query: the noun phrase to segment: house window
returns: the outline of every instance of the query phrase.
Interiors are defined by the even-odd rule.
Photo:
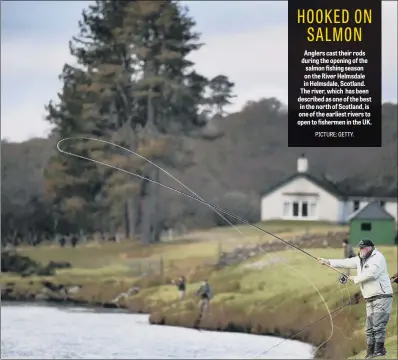
[[[302,214],[301,212],[302,217],[307,217],[308,215],[308,203],[306,202],[302,202]]]
[[[372,228],[371,223],[361,223],[361,230],[364,231],[371,231]]]
[[[283,207],[283,216],[286,217],[290,215],[290,203],[288,202],[284,202]]]
[[[315,203],[311,203],[310,206],[310,216],[312,217],[316,217],[317,209],[317,204]]]
[[[385,201],[380,201],[379,203],[382,208],[386,207],[385,206]]]
[[[359,209],[360,205],[360,201],[356,200],[354,201],[353,202],[353,211],[357,211]]]
[[[293,202],[293,217],[298,217],[299,215],[299,203],[297,202]]]

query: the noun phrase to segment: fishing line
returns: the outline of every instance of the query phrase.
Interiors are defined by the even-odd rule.
[[[307,255],[316,260],[318,260],[316,257],[291,243],[255,225],[250,223],[244,219],[225,210],[211,204],[205,201],[201,198],[192,190],[172,175],[162,168],[134,151],[108,141],[89,137],[69,137],[60,140],[57,144],[57,148],[60,152],[68,155],[86,160],[111,168],[156,184],[202,203],[211,208],[219,215],[223,217],[229,224],[243,236],[242,232],[227,220],[221,213],[225,214],[261,231],[281,241],[287,245]],[[184,192],[156,181],[140,175],[112,165],[84,156],[75,154],[61,149],[59,144],[68,140],[90,140],[105,143],[114,146],[131,153],[137,156],[158,168],[160,170],[172,178],[196,196],[193,196]],[[286,264],[284,264],[294,271],[307,278],[321,298],[328,312],[328,314],[323,319],[329,316],[331,321],[331,333],[328,339],[319,346],[316,351],[327,342],[329,341],[333,334],[333,327],[334,327],[332,315],[326,302],[319,290],[307,277],[298,270]],[[328,267],[345,277],[345,274],[330,266]],[[260,246],[256,244],[257,248],[264,253],[267,254]],[[262,353],[263,354],[269,351],[270,349]],[[308,325],[310,327],[316,323]]]
[[[344,318],[345,323],[349,326],[353,333],[355,333],[355,330],[348,321],[347,316],[348,318],[348,314],[350,314],[352,307],[352,303],[351,303],[347,312],[345,315],[345,320]],[[355,338],[356,336],[355,334],[354,337],[350,338],[346,336],[343,332],[341,328],[336,325],[334,325],[341,333],[343,337],[347,340],[351,340]],[[348,287],[348,283],[344,284],[344,285],[348,295],[348,298],[351,302],[351,298],[350,293]],[[342,306],[344,303],[344,298],[343,289],[339,288],[339,290],[341,294],[341,300]],[[339,314],[341,313],[337,313],[336,316]]]
[[[329,314],[328,314],[305,327],[303,328],[299,331],[288,338],[286,338],[279,342],[269,349],[268,348],[267,352],[276,347],[289,340],[290,340],[307,329],[323,320],[329,316]],[[330,316],[336,316],[346,307],[352,304],[351,300],[350,302],[335,310],[330,313]],[[262,353],[258,356],[258,357],[264,354],[266,352]],[[319,349],[320,345],[319,347],[316,349]]]
[[[60,140],[57,144],[57,149],[62,153],[66,154],[86,160],[94,162],[101,165],[109,167],[151,182],[202,203],[210,207],[216,211],[220,212],[238,220],[263,232],[281,241],[287,245],[297,250],[318,261],[318,258],[293,244],[281,238],[254,224],[250,224],[247,220],[209,203],[199,197],[190,189],[170,174],[168,172],[144,157],[133,151],[111,142],[99,139],[87,137],[71,137]],[[80,155],[68,152],[64,150],[60,149],[59,145],[66,140],[73,140],[76,139],[80,139],[97,141],[109,144],[129,152],[141,158],[164,172],[186,188],[188,190],[195,194],[194,196],[169,186],[140,175],[109,164]],[[346,277],[344,273],[329,265],[325,264],[328,267],[339,274]],[[243,235],[235,226],[234,228],[242,235]]]
[[[151,161],[131,150],[105,140],[88,137],[68,137],[60,140],[57,144],[57,149],[62,153],[96,163],[128,174],[156,184],[163,187],[188,197],[204,204],[216,211],[223,213],[232,217],[267,234],[289,245],[295,249],[304,253],[317,260],[317,258],[292,244],[269,232],[253,224],[251,224],[246,220],[217,207],[196,196],[193,196],[179,190],[140,175],[112,165],[84,156],[65,151],[60,148],[61,143],[67,140],[90,140],[105,143],[119,148],[129,152],[148,162],[167,174],[168,174],[179,183],[193,193],[194,192],[165,170]],[[307,279],[311,284],[319,295],[327,310],[331,321],[331,333],[328,339],[318,347],[315,351],[320,347],[330,340],[333,335],[333,326],[334,328],[333,320],[328,305],[317,287],[303,274],[298,270],[286,264],[284,264]],[[260,246],[256,244],[259,250],[266,254],[267,254]],[[344,275],[334,268],[330,267],[340,274]],[[242,236],[243,234],[235,227]],[[267,349],[263,354],[269,351]]]
[[[87,160],[125,172],[131,175],[136,176],[140,178],[145,179],[159,185],[163,185],[154,181],[150,179],[145,178],[137,174],[128,172],[124,170],[99,161],[67,152],[61,149],[60,149],[59,145],[64,141],[69,140],[75,140],[80,139],[87,140],[91,140],[105,143],[121,149],[131,153],[146,161],[150,164],[154,166],[163,172],[197,197],[195,200],[199,199],[208,206],[209,206],[230,225],[241,235],[243,236],[243,233],[226,218],[214,208],[211,204],[207,204],[201,197],[179,180],[166,170],[161,167],[155,163],[139,154],[131,150],[117,144],[103,140],[94,138],[86,137],[71,137],[69,138],[65,138],[61,140],[57,143],[57,149],[62,153],[78,157]],[[181,192],[181,194],[188,196],[190,195]],[[177,191],[176,189],[169,188],[170,190]]]
[[[326,304],[329,314],[319,319],[303,328],[288,338],[284,339],[265,351],[258,355],[256,358],[258,358],[288,340],[292,339],[307,329],[318,323],[323,320],[329,316],[332,319],[338,315],[343,312],[344,308],[348,306],[352,306],[353,302],[349,293],[348,291],[349,297],[349,301],[347,304],[343,305],[339,308],[331,312]],[[334,325],[333,320],[332,321],[332,332],[328,339],[322,343],[313,351],[312,355],[314,356],[320,348],[330,340],[333,335],[333,328],[339,329],[343,336],[348,340],[354,338],[349,338],[344,335],[342,331],[338,326]],[[342,296],[342,302],[344,302],[344,296]],[[322,295],[318,293],[323,300]],[[348,290],[348,286],[346,283],[347,290]],[[339,292],[342,292],[341,288]],[[308,278],[306,279],[311,282]],[[353,331],[354,329],[350,326]],[[316,286],[313,284],[314,288]],[[346,317],[347,320],[347,314]]]
[[[352,307],[353,303],[351,302],[351,303],[345,317],[345,321],[348,326],[349,326],[352,331],[352,332],[354,335],[352,338],[348,337],[343,334],[343,335],[346,339],[347,340],[351,340],[357,337],[356,333],[356,329],[353,328],[349,322],[347,318],[348,316],[348,314],[350,314],[352,310]],[[348,285],[346,285],[346,290],[348,294],[348,297],[350,300],[351,301],[351,295],[349,291]],[[357,301],[354,297],[354,302]]]

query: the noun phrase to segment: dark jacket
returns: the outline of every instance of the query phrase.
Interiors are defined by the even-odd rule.
[[[202,284],[196,293],[198,295],[203,298],[211,299],[212,293],[211,288],[209,283],[205,283],[203,284]]]
[[[184,280],[178,280],[176,283],[176,285],[179,291],[186,291],[186,281]]]

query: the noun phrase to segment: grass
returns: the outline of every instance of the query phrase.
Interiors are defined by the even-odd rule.
[[[282,233],[301,231],[309,231],[319,230],[323,231],[328,230],[345,228],[345,226],[338,225],[326,222],[312,221],[266,221],[255,224],[257,226],[266,230],[270,232]],[[245,234],[258,234],[259,230],[251,226],[245,225],[239,225],[234,226]],[[231,233],[236,231],[232,226],[226,226],[208,230],[212,233],[218,232],[221,233]]]
[[[377,359],[397,359],[398,357],[397,344],[397,336],[396,334],[392,336],[391,336],[386,339],[385,346],[387,351],[387,355],[382,357],[377,357]],[[350,359],[365,359],[366,354],[366,350],[364,350],[356,355],[349,358]]]
[[[173,241],[169,241],[147,247],[142,246],[136,242],[127,240],[120,243],[106,243],[92,242],[73,248],[68,247],[60,248],[58,244],[49,245],[45,244],[37,247],[22,247],[20,251],[35,260],[44,263],[50,260],[57,261],[69,261],[75,267],[81,269],[95,269],[112,267],[116,264],[120,265],[119,269],[122,276],[131,274],[131,269],[136,267],[140,264],[157,266],[161,258],[168,265],[186,267],[186,262],[190,266],[196,266],[210,261],[214,261],[218,258],[220,251],[229,251],[240,245],[247,245],[262,244],[274,239],[271,235],[264,234],[248,225],[241,225],[236,227],[242,232],[243,236],[231,227],[223,227],[193,232],[182,237],[178,237]],[[307,233],[322,233],[330,231],[344,231],[347,227],[326,223],[288,221],[284,222],[278,221],[270,221],[257,224],[258,226],[287,240],[292,237]]]
[[[240,331],[292,335],[328,313],[326,307],[311,282],[317,287],[331,310],[338,308],[360,290],[357,285],[351,284],[343,287],[338,281],[338,274],[327,268],[321,267],[313,260],[296,251],[285,251],[259,257],[243,264],[212,273],[209,279],[214,288],[215,296],[212,302],[212,308],[208,318],[204,322],[203,326],[210,329],[240,329]],[[364,348],[365,304],[361,303],[348,307],[333,320],[338,328],[334,328],[334,334],[324,351],[334,358],[341,358],[356,354]],[[150,302],[157,305],[151,316],[154,323],[165,323],[171,325],[191,326],[196,316],[197,302],[192,293],[199,284],[193,284],[189,287],[187,299],[178,303],[175,289],[170,286],[160,286],[150,293]],[[328,318],[294,338],[319,344],[331,334],[330,318]],[[396,264],[397,251],[396,247],[381,247],[380,249],[386,256],[391,274],[396,271]],[[309,249],[308,251],[318,257],[341,257],[341,250],[333,249]],[[397,313],[393,312],[387,331],[388,336],[395,336],[395,348],[396,346],[396,333]],[[248,263],[264,263],[264,268],[249,268]],[[279,259],[280,263],[270,262],[267,266],[267,259]],[[394,309],[398,306],[395,296]]]
[[[21,248],[21,252],[40,262],[57,261],[69,261],[74,265],[72,269],[59,270],[56,276],[47,279],[55,283],[83,286],[76,298],[94,302],[109,301],[135,284],[143,289],[122,304],[136,311],[151,311],[151,322],[191,327],[197,316],[197,298],[193,295],[201,279],[208,277],[215,294],[208,316],[201,321],[202,327],[217,330],[242,331],[254,333],[279,335],[286,337],[292,336],[302,328],[327,314],[327,309],[315,287],[319,290],[331,310],[335,309],[359,291],[358,286],[351,284],[343,287],[338,281],[339,275],[327,268],[319,265],[312,259],[297,251],[282,251],[255,257],[244,263],[219,270],[207,265],[217,258],[221,243],[223,251],[242,245],[266,242],[273,237],[260,235],[247,226],[241,226],[242,236],[228,227],[198,231],[165,243],[144,247],[133,241],[126,241],[119,243],[91,243],[72,248],[61,248],[57,245],[45,245],[34,248]],[[333,358],[360,356],[365,344],[363,331],[365,311],[364,303],[348,307],[334,318],[334,335],[321,352]],[[259,226],[285,239],[305,233],[319,233],[333,231],[343,231],[343,227],[323,223],[267,222]],[[318,344],[328,338],[331,332],[330,318],[325,319],[293,338]],[[21,278],[1,273],[1,283],[14,282],[16,291],[37,293],[42,287],[42,277]],[[170,284],[170,279],[183,273],[188,279],[188,294],[185,300],[180,302],[175,286]],[[391,274],[396,271],[397,247],[381,247],[380,249],[386,256]],[[310,253],[320,257],[341,257],[342,249],[307,249]],[[388,329],[390,355],[396,348],[396,341],[390,341],[397,332],[393,325],[397,322],[396,312],[392,316]],[[143,271],[153,275],[141,278],[137,275]],[[161,258],[165,275],[157,275],[161,266]],[[398,305],[394,298],[394,309]]]
[[[262,232],[252,226],[246,225],[236,225],[235,227],[227,226],[195,231],[191,232],[188,236],[189,238],[204,242],[213,241],[217,240],[222,242],[225,249],[229,249],[241,243],[247,245],[267,242],[275,239],[270,235]],[[338,225],[325,222],[320,222],[310,221],[306,222],[300,221],[267,221],[254,224],[270,233],[276,234],[281,237],[293,237],[308,233],[325,233],[329,231],[343,231],[347,230],[347,226]]]

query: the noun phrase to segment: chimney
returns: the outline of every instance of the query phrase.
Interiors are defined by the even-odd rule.
[[[303,154],[298,158],[297,163],[297,172],[302,173],[304,173],[308,171],[308,161],[304,154]]]

